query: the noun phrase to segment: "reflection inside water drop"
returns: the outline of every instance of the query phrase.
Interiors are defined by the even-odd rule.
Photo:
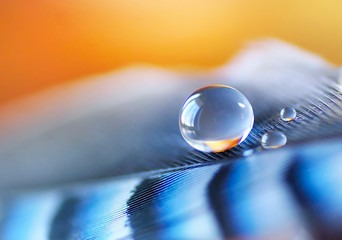
[[[244,151],[243,150],[242,156],[245,157],[251,156],[254,152],[254,149],[248,149]]]
[[[271,131],[267,133],[266,133],[262,136],[261,143],[262,147],[266,149],[278,148],[283,146],[285,145],[287,141],[287,137],[281,132],[277,131]]]

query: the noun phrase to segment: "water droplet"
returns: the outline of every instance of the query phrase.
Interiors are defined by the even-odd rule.
[[[287,137],[281,132],[275,131],[271,131],[267,133],[266,133],[262,136],[261,143],[262,147],[266,149],[277,148],[281,147],[285,145],[287,141]]]
[[[281,110],[280,115],[280,116],[283,121],[287,121],[288,122],[293,120],[296,116],[296,114],[297,114],[295,109],[291,107],[285,107]]]
[[[231,148],[242,142],[248,135],[254,123],[254,116],[252,107],[247,98],[242,93],[235,89],[224,85],[212,85],[200,89],[191,94],[189,98],[185,102],[181,110],[179,120],[180,131],[185,140],[193,147],[198,150],[206,152],[220,152]]]

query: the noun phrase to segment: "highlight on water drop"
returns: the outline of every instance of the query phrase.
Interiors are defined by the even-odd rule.
[[[285,145],[287,141],[287,137],[282,132],[276,131],[271,131],[264,134],[261,139],[261,144],[263,148],[268,149],[273,149],[282,147]]]
[[[254,152],[254,149],[246,149],[248,150],[244,150],[242,153],[242,156],[245,157],[251,156]]]
[[[252,106],[246,97],[239,91],[231,87],[223,85],[211,85],[200,89],[191,94],[182,106],[179,117],[179,125],[181,133],[187,143],[196,149],[205,152],[220,152],[231,148],[239,144],[247,137],[251,130],[254,123],[254,116]]]
[[[285,107],[281,110],[280,115],[280,116],[283,121],[287,121],[287,122],[291,121],[295,118],[297,114],[296,110],[292,107]]]

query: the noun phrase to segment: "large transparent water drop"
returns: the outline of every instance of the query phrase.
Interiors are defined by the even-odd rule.
[[[295,118],[297,113],[296,114],[296,110],[292,107],[285,107],[281,110],[280,115],[280,116],[283,121],[287,121],[287,122],[291,121]]]
[[[185,102],[180,112],[179,123],[181,133],[185,140],[193,147],[198,150],[206,152],[220,152],[231,148],[242,142],[248,135],[254,123],[254,116],[252,107],[247,98],[242,93],[235,89],[224,85],[212,85],[200,89],[190,95],[190,96]]]
[[[266,149],[278,148],[283,146],[285,145],[287,141],[287,137],[281,132],[275,131],[271,131],[267,133],[266,133],[262,136],[261,143],[262,147]]]

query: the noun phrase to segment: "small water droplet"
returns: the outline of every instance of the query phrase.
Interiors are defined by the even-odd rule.
[[[266,149],[277,148],[281,147],[285,145],[287,141],[287,137],[281,132],[277,131],[272,131],[265,133],[262,137],[261,141],[261,145]]]
[[[179,125],[181,133],[185,140],[193,147],[198,150],[206,152],[220,152],[231,148],[242,142],[248,135],[254,123],[254,116],[252,107],[247,98],[242,93],[235,89],[224,85],[212,85],[200,89],[191,94],[189,98],[185,102],[181,110],[179,120]]]
[[[280,116],[283,121],[287,121],[287,122],[291,121],[295,118],[297,114],[295,109],[292,107],[285,107],[281,110],[280,115]]]

